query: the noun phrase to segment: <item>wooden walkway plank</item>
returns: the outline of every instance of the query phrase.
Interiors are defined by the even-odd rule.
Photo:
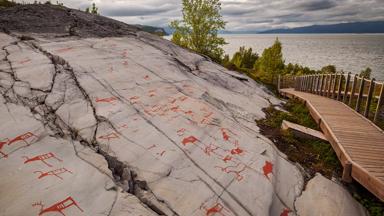
[[[329,140],[339,159],[345,170],[343,174],[343,179],[348,179],[348,174],[384,202],[384,132],[378,127],[367,119],[362,115],[346,105],[339,101],[318,95],[305,92],[297,91],[293,89],[280,89],[280,93],[284,96],[298,99],[304,102],[308,108],[312,116],[319,125],[325,136]]]

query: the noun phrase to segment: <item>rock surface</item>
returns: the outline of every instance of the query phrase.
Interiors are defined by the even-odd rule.
[[[295,206],[298,214],[301,215],[309,215],[316,216],[327,215],[350,216],[354,216],[365,215],[367,214],[365,210],[343,187],[332,181],[324,177],[320,174],[317,174],[314,178],[309,181],[303,194],[296,200]]]
[[[63,36],[62,26],[26,36],[20,36],[21,26],[14,34],[0,34],[0,168],[3,172],[0,178],[0,215],[139,215],[296,215],[295,203],[302,192],[304,184],[302,175],[297,167],[275,148],[272,142],[260,134],[254,120],[265,117],[261,109],[281,102],[267,92],[264,87],[242,75],[225,69],[202,56],[190,52],[150,34],[131,29],[125,37],[85,38]],[[93,31],[79,29],[86,35]]]

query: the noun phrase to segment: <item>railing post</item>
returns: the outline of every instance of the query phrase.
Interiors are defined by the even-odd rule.
[[[277,86],[278,93],[280,91],[281,83],[280,84],[281,80],[281,76],[279,73],[278,77],[278,81]]]
[[[351,94],[349,100],[349,106],[352,106],[352,103],[355,95],[355,91],[357,83],[357,75],[355,74],[354,76],[352,85],[351,90]]]
[[[332,86],[333,74],[330,74],[329,77],[328,89],[327,93],[327,97],[330,97],[331,95]]]
[[[328,74],[325,74],[324,86],[323,91],[323,96],[326,96],[327,94],[327,88],[328,78]]]
[[[349,85],[351,76],[351,75],[350,71],[347,76],[347,79],[346,80],[344,94],[343,101],[346,105],[347,102]]]
[[[338,74],[336,72],[334,76],[334,81],[332,89],[332,96],[331,94],[332,99],[335,99],[336,90],[337,82],[337,78]]]
[[[337,100],[340,101],[341,94],[341,90],[342,82],[344,75],[342,72],[340,75],[340,77],[338,85],[338,89]]]
[[[311,75],[311,93],[314,93],[315,80],[316,76],[315,75]]]
[[[316,83],[317,81],[316,86],[315,92],[316,90],[315,94],[318,94],[319,92],[320,77],[320,76],[318,73],[317,78],[317,79]]]
[[[374,118],[374,122],[376,123],[378,122],[381,109],[381,107],[384,103],[384,81],[382,84],[381,90],[379,96],[378,102],[375,115]]]
[[[323,91],[324,81],[325,77],[323,73],[321,76],[322,76],[321,81],[320,91],[320,95],[323,95]]]
[[[373,77],[370,82],[370,84],[368,92],[366,104],[364,114],[364,115],[367,119],[369,115],[370,103],[371,105],[372,96],[375,85],[375,80]]]
[[[361,77],[360,87],[359,90],[358,97],[355,109],[358,112],[360,112],[360,105],[363,95],[364,87],[364,83],[365,81],[363,77]]]

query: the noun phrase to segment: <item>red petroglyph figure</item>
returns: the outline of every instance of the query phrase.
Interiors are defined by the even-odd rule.
[[[60,53],[69,51],[73,49],[73,47],[67,47],[69,48],[64,48],[56,50],[57,53]]]
[[[165,150],[160,153],[157,153],[161,156],[163,156],[164,155],[166,151]]]
[[[210,121],[207,120],[213,115],[213,112],[208,113],[210,114],[205,115],[203,119],[202,119],[200,123],[202,124],[206,124]]]
[[[147,76],[144,76],[145,81],[146,80],[150,80],[150,79],[149,75],[145,75]]]
[[[273,169],[273,164],[271,162],[267,161],[266,161],[264,166],[263,167],[263,171],[265,176],[269,179],[268,174],[272,173]]]
[[[168,103],[173,104],[178,100],[174,99],[173,99]]]
[[[193,111],[189,110],[190,111],[183,112],[188,115],[193,115]]]
[[[178,97],[179,100],[183,102],[184,101],[188,99],[188,97],[186,96],[182,96]]]
[[[7,137],[6,142],[2,141],[0,141],[0,153],[6,158],[9,156],[1,151],[1,150],[3,147],[3,146],[7,144],[9,140],[8,139]]]
[[[239,163],[235,166],[231,166],[223,167],[216,166],[214,167],[219,168],[224,172],[229,174],[230,173],[234,173],[236,177],[237,182],[238,181],[241,181],[244,177],[239,173],[243,172],[246,168],[245,164]]]
[[[206,212],[206,216],[210,216],[217,215],[225,216],[224,212],[227,211],[229,214],[229,211],[228,210],[224,208],[224,206],[219,203],[216,203],[213,207],[209,208],[205,208]]]
[[[209,156],[210,156],[210,153],[214,153],[219,147],[212,144],[209,144],[211,145],[205,147],[204,152],[206,154]]]
[[[36,171],[33,173],[40,173],[40,176],[37,178],[40,179],[47,176],[55,176],[62,180],[64,179],[58,175],[60,175],[60,174],[68,172],[68,173],[73,174],[73,173],[65,168],[62,168],[54,170],[48,172]]]
[[[184,128],[182,128],[177,131],[178,136],[181,136],[185,134],[183,133],[187,130]]]
[[[122,65],[123,64],[126,68],[128,65],[128,61],[123,61]]]
[[[104,139],[108,140],[108,142],[112,139],[119,138],[119,136],[114,132],[110,133],[106,135],[104,135],[97,137],[100,139]]]
[[[240,154],[244,151],[238,147],[236,149],[232,149],[231,152],[232,155]]]
[[[115,97],[111,97],[109,98],[96,98],[96,102],[101,102],[110,103],[114,105],[114,103],[112,103],[118,99]]]
[[[223,160],[226,164],[227,161],[231,161],[232,159],[232,157],[228,155],[227,156],[226,155],[224,159],[223,157]]]
[[[221,128],[223,139],[227,141],[228,139],[229,141],[230,136],[222,129]]]
[[[31,61],[32,60],[28,58],[24,58],[26,59],[19,61],[20,64],[23,64]]]
[[[172,106],[170,110],[174,112],[178,112],[179,110],[179,106],[174,106],[173,108]]]
[[[44,205],[41,202],[32,204],[33,207],[37,206],[41,206],[41,209],[38,215],[40,216],[46,213],[51,212],[57,212],[65,216],[65,215],[62,211],[67,208],[72,207],[70,206],[75,205],[82,213],[83,211],[72,197],[68,197],[68,198],[49,207],[44,209]]]
[[[288,216],[288,214],[292,211],[289,209],[285,208],[281,214],[279,215],[282,216]]]
[[[198,139],[193,136],[188,136],[190,137],[184,138],[182,142],[184,146],[190,143],[194,144],[197,140],[198,142]]]
[[[25,156],[22,157],[26,159],[26,162],[25,160],[24,164],[35,161],[41,161],[45,164],[50,167],[51,167],[53,166],[44,161],[51,158],[54,158],[60,162],[62,162],[62,160],[56,157],[53,153],[49,152],[49,153],[41,155],[36,156],[32,158],[29,158]]]
[[[134,104],[138,102],[138,99],[141,97],[135,96],[131,97],[129,99],[131,102],[132,103]]]
[[[154,143],[153,145],[147,148],[147,150],[149,150],[156,147],[156,145]]]
[[[8,145],[10,145],[16,142],[21,141],[25,142],[27,145],[28,146],[31,144],[27,142],[27,138],[28,139],[32,137],[38,138],[37,136],[30,132],[27,132],[27,133],[20,135],[9,141]]]
[[[122,55],[125,59],[128,55],[128,53],[125,49],[124,52],[123,51]]]

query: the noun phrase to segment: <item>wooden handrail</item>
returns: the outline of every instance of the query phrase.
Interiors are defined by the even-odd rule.
[[[297,76],[293,75],[279,76],[278,83],[278,89],[289,88],[294,88],[299,91],[307,92],[338,100],[349,106],[354,108],[358,112],[375,123],[384,122],[384,82],[373,79],[368,79],[355,74],[347,73],[349,74],[339,73],[331,73],[327,74],[321,74],[301,75]]]

